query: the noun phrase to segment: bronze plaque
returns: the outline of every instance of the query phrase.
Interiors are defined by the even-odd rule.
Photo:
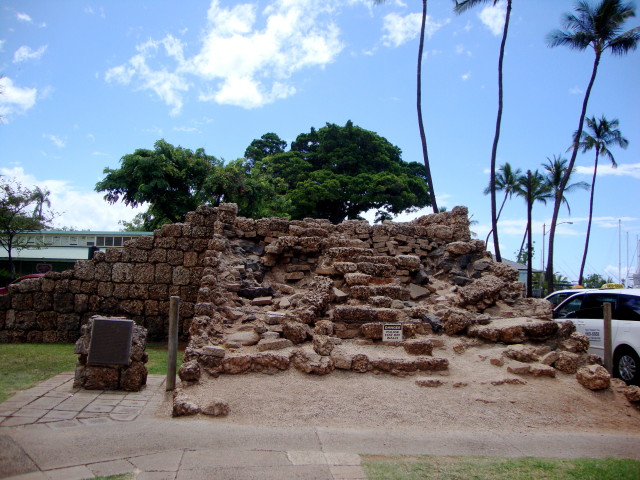
[[[131,320],[121,319],[94,318],[88,356],[87,364],[94,365],[129,365],[134,321]]]

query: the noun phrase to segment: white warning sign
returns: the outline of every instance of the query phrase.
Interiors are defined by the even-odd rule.
[[[402,324],[383,324],[383,336],[382,340],[386,342],[393,342],[402,341],[403,337]]]

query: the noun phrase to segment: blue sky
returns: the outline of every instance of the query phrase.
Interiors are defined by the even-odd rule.
[[[56,224],[84,229],[119,229],[118,220],[130,220],[137,212],[121,205],[110,206],[93,189],[105,167],[118,168],[120,158],[138,148],[151,148],[159,138],[190,149],[203,147],[208,154],[229,160],[241,157],[251,141],[270,131],[288,141],[328,122],[342,124],[349,120],[381,135],[402,149],[405,161],[422,161],[415,108],[415,75],[421,1],[390,1],[378,7],[365,0],[198,1],[19,1],[5,0],[0,6],[0,116],[0,174],[16,178],[26,185],[39,185],[51,190],[52,208],[61,213]],[[489,198],[481,193],[486,188],[497,104],[497,60],[505,5],[479,7],[460,16],[454,15],[451,1],[430,1],[423,76],[423,107],[437,203],[444,206],[467,205],[476,224],[471,228],[484,240],[490,227]],[[573,0],[515,0],[505,59],[505,108],[497,163],[510,162],[515,168],[539,170],[546,158],[565,154],[577,124],[584,92],[592,69],[593,53],[546,47],[545,36],[560,25],[561,13],[572,10]],[[640,51],[625,56],[603,58],[587,114],[618,119],[630,148],[612,150],[619,166],[615,170],[601,162],[596,191],[596,209],[586,273],[610,274],[614,279],[637,267],[636,239],[640,232]],[[570,194],[571,216],[564,210],[556,239],[556,270],[577,280],[588,216],[588,191]],[[514,258],[527,223],[524,200],[513,197],[504,209],[499,228],[503,256]],[[534,206],[535,267],[541,265],[543,224],[549,227],[552,203]],[[593,153],[578,156],[576,181],[591,181]],[[626,27],[640,25],[636,17]]]

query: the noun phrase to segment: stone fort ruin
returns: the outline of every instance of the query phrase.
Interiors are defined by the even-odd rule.
[[[201,377],[250,372],[274,373],[292,366],[307,373],[326,374],[337,368],[402,375],[447,369],[447,360],[431,356],[439,335],[465,337],[477,342],[534,343],[538,349],[528,357],[552,356],[530,368],[534,374],[553,376],[555,363],[570,364],[567,371],[597,360],[585,353],[589,341],[573,331],[573,324],[551,322],[551,308],[545,300],[524,298],[524,285],[517,281],[517,271],[494,261],[481,240],[471,239],[467,208],[458,206],[449,212],[427,215],[407,223],[372,225],[365,221],[348,220],[337,225],[319,219],[289,220],[278,218],[251,219],[238,217],[236,204],[223,204],[218,207],[202,206],[187,215],[184,223],[165,225],[151,236],[128,241],[124,248],[97,252],[92,260],[77,261],[74,270],[47,273],[43,278],[30,279],[10,288],[10,294],[0,297],[0,342],[76,342],[81,328],[94,315],[124,316],[147,328],[150,339],[166,339],[170,296],[180,296],[180,335],[189,341],[180,375],[185,386]],[[400,325],[403,339],[395,345],[402,346],[408,357],[396,358],[345,354],[342,343],[351,342],[374,345],[382,343],[385,325]],[[519,346],[512,355],[524,357]]]

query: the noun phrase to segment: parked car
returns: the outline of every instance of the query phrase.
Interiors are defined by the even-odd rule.
[[[595,290],[579,291],[565,300],[553,310],[553,319],[562,320],[569,319],[575,323],[577,331],[586,335],[590,341],[589,352],[603,357],[604,351],[604,319],[603,306],[605,302],[611,303],[612,309],[612,320],[611,324],[612,335],[613,375],[623,380],[629,384],[640,385],[640,289],[601,289]]]
[[[37,278],[42,277],[45,275],[43,274],[40,273],[36,274],[32,274],[26,275],[19,277],[10,283],[8,286],[4,287],[0,287],[0,295],[4,295],[9,293],[9,286],[17,284],[28,278]]]

